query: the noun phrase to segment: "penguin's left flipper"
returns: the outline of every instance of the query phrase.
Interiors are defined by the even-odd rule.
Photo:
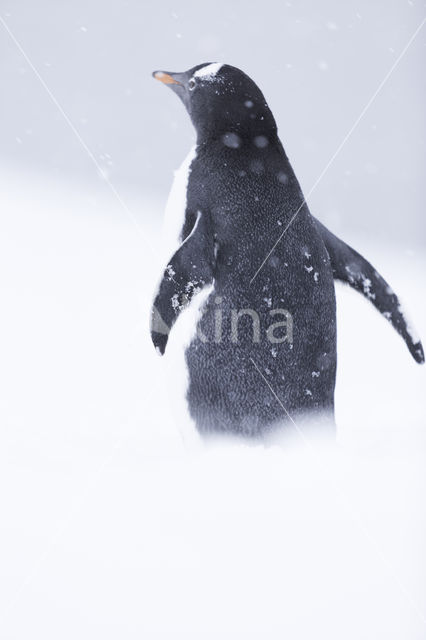
[[[392,325],[404,340],[413,358],[420,364],[424,363],[424,351],[420,340],[408,323],[397,296],[388,284],[368,261],[348,245],[335,236],[315,218],[315,223],[329,255],[334,278],[348,284],[353,288],[364,295]]]
[[[163,355],[165,351],[170,330],[180,313],[190,302],[193,296],[205,286],[213,281],[214,259],[214,238],[208,227],[208,220],[206,216],[198,212],[194,227],[167,264],[155,298],[151,312],[151,338],[158,352]]]

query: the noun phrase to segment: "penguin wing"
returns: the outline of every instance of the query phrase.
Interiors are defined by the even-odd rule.
[[[315,223],[329,255],[334,278],[348,284],[357,291],[363,294],[392,325],[404,340],[413,358],[420,364],[424,363],[424,353],[420,339],[407,321],[397,296],[385,280],[366,259],[328,230],[325,226],[315,219]]]
[[[208,219],[199,211],[192,229],[168,263],[161,279],[151,312],[151,337],[155,347],[160,354],[164,354],[170,330],[180,313],[190,302],[193,296],[213,280],[214,261],[214,237],[208,226]]]

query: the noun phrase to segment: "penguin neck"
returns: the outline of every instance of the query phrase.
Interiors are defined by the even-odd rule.
[[[230,149],[236,149],[250,145],[254,145],[260,148],[268,147],[278,149],[283,149],[279,140],[276,127],[272,127],[260,122],[258,123],[252,123],[248,126],[243,123],[222,124],[213,128],[207,129],[197,129],[197,135],[196,142],[197,146],[203,148],[210,146],[221,145]]]
[[[220,118],[213,118],[211,112],[207,118],[203,117],[194,117],[193,120],[197,135],[197,145],[202,146],[214,142],[222,141],[225,145],[236,149],[239,141],[246,143],[257,139],[262,140],[262,137],[268,141],[270,145],[275,145],[278,141],[278,136],[276,122],[266,103],[260,107],[248,114],[238,109],[223,110]]]

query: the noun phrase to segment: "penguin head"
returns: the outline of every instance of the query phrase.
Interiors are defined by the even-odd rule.
[[[198,143],[212,139],[221,139],[227,147],[238,148],[245,137],[258,137],[260,145],[276,136],[276,126],[275,121],[262,93],[255,83],[241,70],[230,65],[218,63],[203,63],[181,73],[161,71],[154,71],[152,75],[156,79],[169,86],[183,102],[197,131]]]

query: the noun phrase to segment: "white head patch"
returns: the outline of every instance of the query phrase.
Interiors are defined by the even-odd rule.
[[[201,68],[194,73],[194,77],[199,78],[205,81],[213,81],[220,69],[223,65],[223,63],[213,63]]]

